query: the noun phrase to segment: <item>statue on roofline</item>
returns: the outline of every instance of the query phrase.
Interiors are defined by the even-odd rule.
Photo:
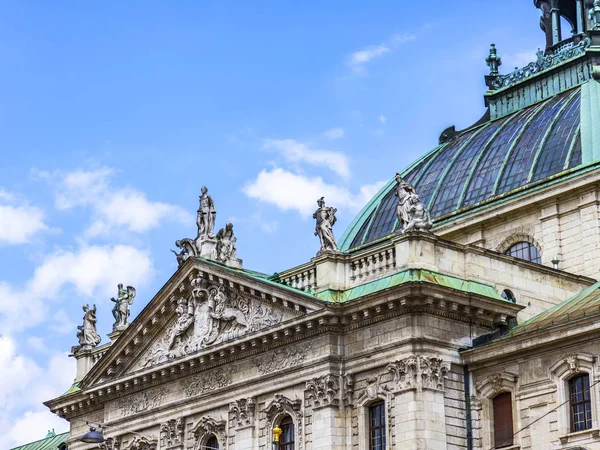
[[[124,290],[122,282],[118,286],[118,293],[117,298],[112,297],[111,299],[115,304],[112,310],[113,317],[115,318],[115,322],[113,325],[113,332],[124,330],[128,325],[127,320],[130,314],[130,305],[133,303],[136,293],[135,287],[129,286]]]
[[[216,236],[217,241],[216,248],[216,257],[218,261],[225,262],[231,258],[236,258],[236,250],[235,243],[237,240],[233,232],[233,225],[230,221],[225,227],[219,230]]]
[[[337,245],[333,232],[333,226],[337,220],[335,216],[337,209],[332,207],[326,207],[325,204],[324,197],[322,197],[316,201],[319,207],[313,214],[313,218],[316,219],[315,236],[318,236],[320,240],[321,246],[320,250],[317,255],[327,252],[332,252],[334,253],[339,251]]]
[[[202,186],[201,191],[202,195],[199,196],[199,208],[197,212],[197,217],[198,239],[202,240],[207,239],[214,239],[214,227],[216,216],[216,211],[214,203],[210,195],[207,194],[208,190],[206,186]]]
[[[401,175],[397,173],[395,178],[397,183],[395,190],[395,195],[398,199],[398,203],[396,207],[396,212],[398,219],[398,233],[402,234],[408,231],[414,230],[419,231],[429,231],[433,225],[429,212],[426,207],[421,201],[414,188],[403,179]]]
[[[79,342],[79,346],[73,346],[71,351],[74,356],[79,350],[86,348],[89,349],[96,347],[101,342],[101,338],[97,332],[96,327],[96,306],[95,304],[91,310],[88,304],[82,306],[84,313],[83,320],[83,324],[77,327],[78,330],[77,335]]]

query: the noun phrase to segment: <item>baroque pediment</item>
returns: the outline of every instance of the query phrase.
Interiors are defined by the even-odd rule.
[[[182,295],[178,295],[174,303],[175,314],[163,333],[158,337],[133,368],[134,370],[147,368],[171,360],[196,353],[206,348],[237,339],[247,334],[278,324],[287,319],[294,318],[293,314],[266,304],[262,301],[242,292],[237,288],[209,280],[203,277],[196,277],[190,281],[190,289]]]
[[[248,335],[277,326],[281,323],[320,309],[321,304],[303,292],[294,292],[283,286],[223,267],[205,263],[201,260],[189,260],[178,271],[107,351],[84,379],[84,385],[88,387],[136,372],[145,371],[159,365],[167,364],[192,355],[210,351],[212,347],[222,346],[244,338]]]

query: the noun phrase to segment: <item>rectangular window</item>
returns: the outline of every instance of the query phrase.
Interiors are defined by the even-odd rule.
[[[385,402],[379,402],[369,406],[369,423],[370,435],[369,450],[385,450],[386,446],[386,435],[385,412]]]
[[[569,380],[569,385],[571,420],[571,431],[576,432],[591,429],[592,425],[589,379],[589,375],[582,375]]]
[[[512,397],[510,393],[506,392],[498,395],[493,399],[493,413],[494,435],[494,443],[495,448],[500,448],[514,445],[513,444],[513,425],[512,402]]]

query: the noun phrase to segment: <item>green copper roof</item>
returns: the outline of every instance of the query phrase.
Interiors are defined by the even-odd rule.
[[[62,444],[66,442],[69,437],[69,433],[56,434],[52,431],[53,432],[49,432],[46,438],[13,448],[12,450],[56,450]]]
[[[343,291],[326,290],[316,294],[317,298],[328,302],[341,303],[347,302],[381,291],[397,286],[411,282],[416,282],[433,284],[450,288],[463,292],[476,294],[489,297],[498,300],[507,301],[500,296],[492,286],[477,282],[463,280],[459,278],[453,277],[422,269],[410,269],[405,271]]]
[[[80,391],[80,382],[75,382],[66,392],[61,395],[61,397],[64,396],[68,395],[72,393]]]
[[[401,172],[406,181],[414,186],[421,199],[428,207],[434,219],[443,217],[460,210],[466,211],[529,185],[550,179],[567,170],[578,168],[600,160],[600,83],[592,80],[582,85],[501,118],[472,127],[460,133],[452,139],[442,144]],[[394,195],[395,182],[392,178],[363,209],[340,238],[339,249],[346,251],[381,239],[394,233],[398,225],[395,213],[396,199]]]
[[[600,316],[600,282],[597,282],[561,303],[518,325],[509,332],[497,340],[501,340],[539,330],[546,329],[558,326],[591,316]]]

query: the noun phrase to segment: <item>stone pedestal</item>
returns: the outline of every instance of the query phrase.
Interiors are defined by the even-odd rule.
[[[93,366],[92,352],[92,348],[89,346],[83,346],[82,348],[75,352],[73,356],[75,357],[77,361],[76,376],[74,382],[80,382]]]

